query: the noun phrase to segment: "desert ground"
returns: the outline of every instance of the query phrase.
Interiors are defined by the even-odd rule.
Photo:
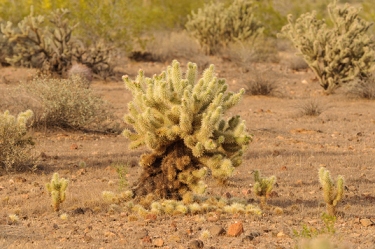
[[[253,170],[258,169],[263,176],[276,176],[277,183],[267,203],[272,207],[280,207],[282,211],[264,210],[261,216],[254,215],[207,213],[192,215],[153,215],[144,217],[126,210],[121,203],[116,204],[105,201],[102,196],[103,191],[121,192],[120,185],[126,180],[129,186],[135,183],[140,172],[137,159],[147,149],[129,150],[127,140],[123,135],[59,129],[36,129],[31,131],[36,143],[35,152],[41,158],[38,169],[34,172],[0,173],[0,248],[224,248],[265,248],[269,249],[294,248],[323,248],[310,245],[306,241],[326,238],[338,248],[375,248],[375,101],[355,98],[342,89],[331,95],[325,95],[311,70],[292,70],[284,63],[259,63],[251,65],[247,70],[228,60],[210,57],[209,62],[215,65],[218,76],[226,79],[231,91],[238,91],[258,74],[274,82],[277,89],[274,95],[262,96],[245,94],[239,105],[230,110],[229,115],[239,114],[246,121],[247,129],[254,137],[245,154],[243,163],[235,172],[226,185],[218,185],[209,177],[206,195],[242,198],[257,206],[258,201],[253,192]],[[330,170],[333,178],[342,175],[345,179],[345,190],[343,200],[339,203],[337,219],[330,231],[321,216],[325,209],[322,190],[318,177],[318,169],[323,166]],[[121,80],[105,81],[95,80],[90,87],[111,104],[113,112],[121,124],[123,115],[127,112],[127,103],[132,97]],[[45,185],[51,178],[54,171],[69,180],[66,199],[59,212],[54,212]],[[169,63],[126,61],[120,69],[132,78],[136,76],[138,69],[143,69],[148,77],[165,70]],[[20,80],[26,80],[32,70],[7,67],[0,69],[0,90],[16,86]],[[244,230],[236,236],[229,236],[229,226],[235,223],[242,223]],[[128,165],[126,179],[120,178],[114,166],[119,164]],[[311,105],[319,111],[319,115],[305,115]],[[15,213],[19,220],[11,219]],[[186,59],[180,64],[185,66]]]

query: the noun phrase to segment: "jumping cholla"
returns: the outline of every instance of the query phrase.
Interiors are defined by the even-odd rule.
[[[374,42],[369,35],[366,34],[372,23],[367,22],[359,16],[360,9],[346,4],[343,6],[337,6],[337,1],[335,0],[328,7],[329,16],[333,24],[332,28],[328,27],[325,21],[317,19],[315,11],[301,15],[298,19],[294,21],[292,15],[288,16],[288,24],[282,28],[281,35],[289,38],[317,77],[322,87],[329,93],[342,85],[351,81],[357,77],[367,77],[375,68],[375,57]]]
[[[253,186],[255,195],[259,198],[260,202],[260,205],[262,209],[266,207],[267,205],[267,197],[268,199],[271,192],[276,181],[276,177],[274,176],[273,176],[266,178],[260,176],[260,172],[257,170],[255,171],[254,172],[254,181],[255,179],[254,188]]]
[[[322,166],[319,170],[319,180],[323,188],[323,194],[325,203],[326,201],[326,206],[328,215],[335,216],[336,214],[336,207],[338,203],[342,198],[344,189],[344,180],[343,176],[338,176],[337,179],[336,189],[331,177],[330,172],[323,167]]]
[[[190,191],[197,193],[203,193],[207,187],[203,180],[208,170],[212,171],[212,176],[223,182],[232,175],[234,169],[241,164],[244,150],[252,138],[246,131],[245,123],[238,115],[225,120],[223,118],[225,112],[239,102],[245,90],[241,89],[239,93],[227,92],[227,85],[224,79],[219,79],[215,76],[214,64],[204,71],[202,78],[197,81],[197,64],[188,63],[186,74],[182,74],[180,65],[177,61],[173,61],[172,65],[159,75],[155,75],[151,78],[144,77],[144,73],[141,69],[135,81],[130,80],[127,75],[123,77],[127,89],[132,92],[133,99],[128,105],[129,113],[125,115],[124,119],[133,129],[125,129],[123,134],[132,141],[129,147],[133,149],[146,145],[151,151],[142,155],[139,163],[143,170],[137,185],[134,189],[136,196],[143,196],[151,192],[162,198],[181,199],[184,194]]]
[[[46,188],[50,194],[52,198],[52,204],[54,211],[59,211],[60,209],[60,204],[65,201],[66,195],[65,191],[68,185],[68,181],[64,178],[59,178],[59,174],[58,173],[54,173],[50,183],[46,183]]]

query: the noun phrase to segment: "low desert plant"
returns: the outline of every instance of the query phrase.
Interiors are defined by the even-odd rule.
[[[33,148],[34,143],[31,136],[27,135],[27,125],[28,121],[32,118],[33,114],[32,110],[27,110],[29,111],[19,113],[17,117],[10,114],[8,110],[3,113],[0,113],[0,168],[8,172],[13,171],[17,171],[33,165],[35,161],[31,152]]]
[[[267,200],[269,197],[276,182],[276,178],[277,177],[273,176],[266,178],[260,176],[260,172],[256,169],[254,172],[254,178],[255,182],[253,187],[255,195],[259,198],[260,204],[260,206],[263,210],[267,205]]]
[[[322,108],[322,103],[314,99],[309,99],[309,100],[302,102],[296,107],[299,111],[302,116],[319,116],[324,110],[323,106]]]
[[[46,184],[46,188],[50,195],[52,199],[52,206],[53,208],[56,212],[60,210],[60,205],[65,201],[66,197],[66,189],[68,186],[68,182],[69,181],[64,178],[59,178],[59,174],[58,173],[54,173],[52,177],[51,182]]]
[[[241,165],[244,150],[252,138],[246,131],[246,125],[239,115],[231,117],[227,120],[223,119],[224,113],[239,102],[244,92],[243,88],[239,93],[227,92],[228,87],[224,79],[220,79],[215,76],[214,65],[205,70],[202,77],[197,79],[198,75],[197,64],[188,63],[186,73],[182,74],[180,65],[176,60],[164,72],[151,78],[145,77],[142,69],[134,81],[124,76],[125,86],[132,92],[133,100],[128,103],[128,113],[124,118],[125,122],[131,126],[132,130],[126,129],[123,133],[131,142],[129,147],[133,149],[145,146],[152,151],[142,155],[139,163],[143,170],[139,180],[134,188],[136,194],[141,196],[153,192],[156,196],[164,198],[181,199],[186,192],[204,193],[206,186],[203,180],[208,170],[212,171],[212,176],[222,182],[226,181],[232,174],[235,168]]]
[[[315,11],[301,15],[296,21],[290,14],[288,17],[288,24],[284,26],[281,32],[282,36],[288,37],[294,44],[296,48],[302,55],[319,80],[320,84],[327,93],[331,93],[338,87],[351,81],[357,77],[365,77],[375,69],[375,55],[374,44],[367,32],[372,24],[359,17],[360,9],[354,7],[347,4],[344,6],[337,5],[337,1],[335,0],[328,7],[328,13],[334,27],[330,28],[325,21],[317,18]]]
[[[228,7],[225,3],[219,2],[212,2],[211,4],[207,4],[196,12],[192,12],[191,16],[188,17],[188,21],[186,24],[186,29],[193,37],[197,39],[200,44],[207,54],[214,54],[219,52],[221,48],[227,46],[229,42],[236,41],[244,41],[251,38],[254,39],[263,32],[263,28],[259,21],[257,21],[254,15],[256,11],[254,2],[251,0],[234,0]]]
[[[229,43],[227,47],[223,51],[223,53],[227,59],[231,60],[239,66],[248,71],[253,65],[253,63],[266,62],[274,63],[278,63],[280,59],[278,53],[276,46],[276,42],[273,38],[265,37],[258,37],[255,39],[251,39],[244,41],[236,41]]]
[[[370,77],[367,77],[363,79],[360,79],[351,86],[348,90],[348,95],[356,97],[365,99],[374,100],[375,98],[375,75],[371,75]]]
[[[253,95],[264,95],[262,96],[276,95],[278,92],[278,86],[275,80],[267,78],[264,76],[257,73],[255,73],[254,79],[247,80],[245,83],[246,94]]]
[[[107,104],[99,96],[95,95],[91,89],[87,88],[87,82],[83,81],[80,77],[74,77],[67,79],[56,79],[44,77],[40,77],[22,85],[22,86],[26,91],[38,104],[42,110],[39,119],[34,121],[36,126],[47,127],[56,127],[74,129],[79,129],[104,130],[106,123],[113,116],[109,113]]]
[[[118,162],[119,163],[115,163],[111,165],[115,168],[119,178],[119,185],[120,191],[126,190],[124,189],[128,187],[128,182],[127,175],[129,167],[129,165],[128,163],[126,164]]]
[[[319,170],[319,180],[322,186],[323,190],[324,201],[326,202],[326,206],[327,214],[331,216],[335,216],[336,214],[336,207],[340,200],[342,199],[344,190],[344,180],[343,176],[338,176],[336,186],[335,186],[333,182],[329,171],[323,167],[322,166]]]

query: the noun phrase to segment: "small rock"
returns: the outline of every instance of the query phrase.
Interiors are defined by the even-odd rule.
[[[75,144],[71,144],[70,149],[73,150],[77,150],[78,149],[78,145],[74,143]]]
[[[135,239],[142,239],[146,237],[147,235],[148,237],[148,230],[144,229],[143,229],[139,231],[138,231],[133,235]]]
[[[156,239],[151,243],[155,246],[158,247],[162,247],[164,245],[164,241],[160,238]]]
[[[276,236],[279,238],[286,236],[285,235],[282,230],[281,232],[280,230],[279,234],[278,232]]]
[[[360,222],[362,225],[362,226],[366,227],[374,225],[374,221],[373,223],[372,220],[365,218],[363,219],[361,219]]]
[[[213,236],[217,236],[225,234],[226,230],[225,232],[225,229],[218,225],[214,225],[216,226],[212,226],[209,230],[210,234]]]
[[[58,225],[54,223],[53,226],[53,227],[55,230],[59,229],[59,226]]]
[[[200,249],[204,247],[204,243],[200,240],[196,239],[197,240],[193,240],[188,243],[188,249]]]
[[[243,226],[242,222],[238,222],[234,223],[229,226],[227,234],[230,236],[235,237],[236,237],[242,234],[244,230],[243,231]]]
[[[242,189],[242,194],[246,196],[250,195],[251,193],[251,189]]]
[[[243,239],[241,240],[244,241],[251,241],[255,239],[256,237],[260,236],[260,233],[258,232],[253,232],[248,235],[245,235]]]
[[[146,237],[142,238],[142,242],[145,243],[149,243],[147,244],[152,243],[152,241],[150,237],[148,236],[144,236]]]

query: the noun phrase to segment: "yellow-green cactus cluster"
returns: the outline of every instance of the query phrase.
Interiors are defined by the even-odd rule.
[[[214,2],[207,4],[201,9],[198,10],[197,13],[192,12],[191,16],[188,16],[188,21],[186,24],[186,28],[191,35],[197,39],[207,54],[213,54],[219,52],[221,47],[228,45],[229,42],[238,41],[244,41],[262,34],[264,29],[262,24],[255,19],[256,6],[256,2],[249,0],[234,0],[228,7],[225,3],[219,2]]]
[[[182,201],[172,200],[161,200],[152,202],[149,207],[138,204],[131,207],[131,210],[142,216],[145,216],[149,214],[162,215],[164,214],[169,215],[201,214],[212,212],[215,212],[231,214],[257,215],[261,215],[262,213],[261,209],[255,205],[243,203],[233,202],[229,200],[221,198],[210,198],[202,202],[196,201],[187,204]]]
[[[254,178],[255,182],[253,187],[255,195],[260,199],[260,204],[262,208],[266,206],[266,201],[270,194],[276,181],[276,177],[274,176],[273,176],[266,178],[260,176],[260,172],[257,170],[255,171],[254,172]]]
[[[358,75],[362,77],[368,75],[375,69],[375,51],[373,48],[374,42],[367,33],[372,24],[366,21],[359,16],[360,9],[346,4],[343,6],[337,6],[337,0],[334,0],[328,7],[328,11],[333,27],[329,27],[324,20],[317,19],[315,11],[301,15],[297,20],[293,20],[292,14],[288,16],[288,24],[283,27],[280,35],[288,37],[316,75],[319,80],[321,86],[329,93],[333,92],[336,88],[355,79]]]
[[[0,167],[8,171],[15,170],[19,166],[31,160],[32,156],[30,153],[30,150],[34,144],[31,137],[27,136],[27,122],[32,118],[33,114],[32,110],[27,110],[27,111],[19,113],[17,117],[12,115],[11,115],[9,111],[5,111],[4,114],[0,113]]]
[[[188,63],[186,74],[182,73],[180,65],[177,61],[173,61],[172,65],[168,67],[167,71],[148,79],[141,70],[134,82],[124,75],[125,87],[132,92],[133,99],[128,105],[129,112],[124,117],[125,122],[134,128],[124,130],[123,134],[131,140],[130,148],[137,148],[141,146],[147,146],[152,152],[141,157],[140,164],[144,170],[140,185],[149,189],[143,193],[153,192],[164,198],[175,198],[180,199],[187,191],[192,190],[196,193],[204,193],[206,186],[203,179],[209,169],[213,176],[221,181],[225,181],[232,173],[234,169],[242,163],[242,158],[245,147],[251,141],[251,137],[246,131],[245,122],[237,115],[225,120],[223,117],[225,112],[239,102],[245,90],[241,89],[238,93],[228,92],[225,80],[216,77],[213,64],[203,72],[202,78],[198,79],[197,64]]]
[[[46,183],[46,188],[50,194],[52,198],[52,206],[55,212],[60,210],[60,204],[65,201],[66,197],[66,189],[68,186],[68,182],[69,181],[64,178],[59,178],[59,174],[58,173],[54,173],[50,183]]]
[[[341,175],[337,177],[336,187],[333,182],[329,171],[323,167],[322,166],[319,170],[319,180],[322,186],[323,190],[324,201],[326,202],[327,211],[328,215],[332,215],[332,216],[336,215],[336,207],[339,201],[342,199],[344,190],[344,179]]]

